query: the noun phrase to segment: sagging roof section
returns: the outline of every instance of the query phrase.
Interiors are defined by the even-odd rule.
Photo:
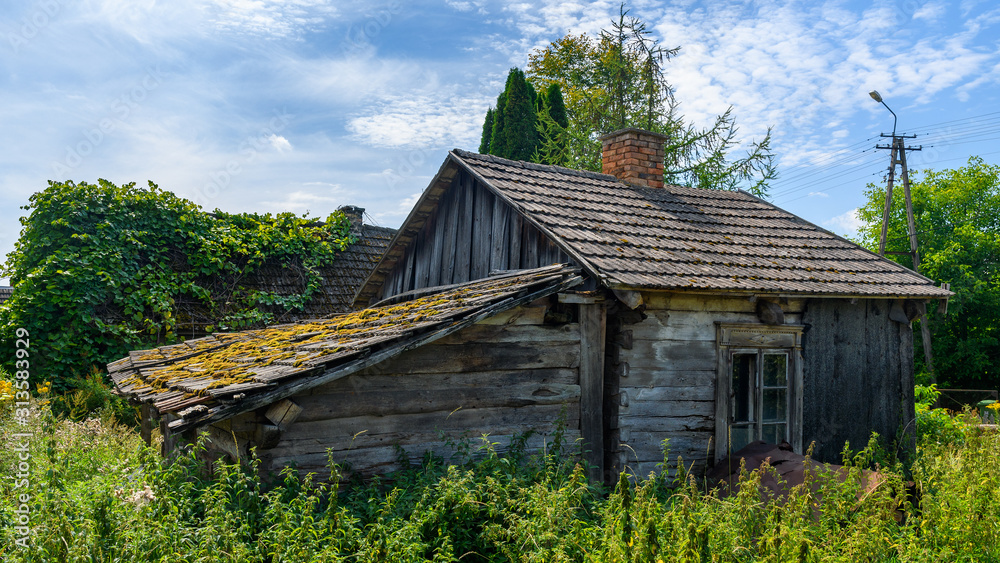
[[[150,350],[132,351],[129,356],[107,365],[119,394],[153,406],[158,416],[168,412],[179,417],[169,424],[174,433],[258,408],[339,378],[456,331],[495,314],[581,284],[580,271],[562,264],[521,271],[455,286],[407,302],[389,304],[327,319],[211,336]]]
[[[634,289],[697,290],[864,297],[945,298],[952,293],[935,286],[933,281],[745,192],[722,191],[672,186],[649,188],[629,186],[608,175],[504,159],[454,149],[450,156],[493,190],[512,203],[518,211],[554,235],[559,245],[571,248],[570,256],[581,256],[599,271],[601,281],[613,288]]]

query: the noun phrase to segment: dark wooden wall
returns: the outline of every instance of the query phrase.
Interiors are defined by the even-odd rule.
[[[470,281],[487,277],[490,271],[534,268],[555,263],[574,263],[571,259],[536,228],[522,219],[520,215],[464,171],[460,171],[440,200],[435,210],[393,269],[387,276],[379,300],[411,290]]]
[[[534,452],[550,447],[558,424],[564,424],[565,447],[576,448],[580,437],[580,398],[581,330],[578,323],[544,324],[545,305],[517,308],[367,369],[291,398],[303,410],[272,449],[258,449],[264,470],[276,471],[293,461],[302,473],[313,471],[324,477],[328,449],[336,462],[349,464],[353,471],[367,476],[399,469],[399,446],[413,463],[418,463],[426,450],[448,458],[463,440],[469,440],[473,447],[481,446],[484,433],[500,452],[508,446],[512,438],[532,431],[526,446]]]
[[[910,325],[889,320],[890,300],[859,300],[853,304],[848,299],[809,299],[803,314],[803,322],[807,325],[803,345],[803,380],[804,386],[803,445],[816,441],[814,457],[820,461],[840,463],[844,441],[849,441],[852,449],[857,450],[866,445],[872,430],[893,441],[900,429],[906,428],[906,434],[899,437],[907,444],[904,449],[912,447],[914,418],[912,331]]]

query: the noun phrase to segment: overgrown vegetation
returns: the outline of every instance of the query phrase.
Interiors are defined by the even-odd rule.
[[[275,311],[301,309],[321,287],[319,268],[331,264],[337,252],[350,243],[349,223],[341,211],[330,215],[325,222],[284,213],[278,215],[206,213],[200,207],[150,183],[147,189],[130,184],[119,186],[100,179],[99,184],[50,182],[48,188],[31,196],[20,239],[0,271],[11,279],[15,294],[0,309],[0,356],[13,370],[15,330],[26,329],[32,344],[31,373],[40,380],[50,380],[58,391],[84,386],[95,366],[102,370],[106,363],[125,356],[128,351],[178,341],[178,329],[195,326],[202,330],[247,328],[270,321]],[[306,280],[300,293],[280,294],[246,283],[268,265],[295,270]]]
[[[866,492],[862,469],[872,463],[873,446],[849,456],[846,480],[815,471],[783,501],[770,501],[758,486],[761,472],[743,472],[738,493],[724,498],[681,470],[675,480],[661,474],[621,480],[611,491],[587,483],[584,470],[558,448],[534,457],[517,448],[501,457],[487,440],[449,461],[430,457],[384,481],[344,483],[335,464],[328,475],[299,478],[291,469],[262,483],[253,472],[253,465],[217,465],[212,474],[193,451],[166,465],[108,410],[82,422],[52,417],[44,399],[32,404],[26,426],[20,426],[7,408],[0,417],[5,444],[0,456],[5,472],[18,462],[10,444],[14,433],[31,432],[30,550],[15,545],[16,491],[10,478],[0,483],[0,556],[5,561],[503,561],[560,562],[757,561],[1000,561],[1000,434],[976,430],[970,418],[950,418],[949,424],[961,433],[961,443],[943,440],[944,433],[929,433],[924,411],[917,457],[907,475],[903,466],[879,467],[886,480]],[[920,499],[907,494],[905,480],[912,479]]]

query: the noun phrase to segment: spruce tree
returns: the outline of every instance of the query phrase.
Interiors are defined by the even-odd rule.
[[[506,91],[500,93],[497,99],[497,103],[494,112],[488,153],[483,153],[499,156],[503,156],[502,151],[504,132],[505,116],[504,110],[506,106]]]
[[[569,123],[568,117],[561,90],[559,84],[553,82],[548,87],[545,96],[547,107],[547,111],[550,117],[558,124],[562,127],[568,127]]]
[[[539,139],[536,127],[537,120],[535,106],[538,97],[534,89],[526,80],[523,72],[515,67],[510,70],[504,91],[498,98],[497,108],[494,113],[493,128],[489,149],[490,154],[517,160],[530,160],[539,145]]]
[[[487,112],[482,131],[481,142],[479,148],[479,154],[490,154],[490,143],[492,135],[494,116],[494,108],[489,108]]]

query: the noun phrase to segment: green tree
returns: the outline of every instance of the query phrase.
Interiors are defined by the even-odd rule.
[[[665,178],[666,182],[718,189],[744,188],[759,196],[766,195],[768,182],[776,177],[773,155],[770,151],[770,130],[762,140],[751,142],[745,155],[739,156],[732,154],[740,142],[731,108],[716,118],[711,127],[699,128],[686,122],[679,113],[673,89],[666,79],[664,64],[679,52],[679,48],[664,48],[650,38],[643,22],[629,15],[623,5],[618,19],[595,39],[585,34],[568,35],[529,55],[528,78],[539,90],[558,83],[564,97],[569,126],[564,141],[568,143],[568,164],[573,167],[599,171],[601,167],[601,145],[597,137],[624,127],[636,127],[666,134],[669,140],[665,150]]]
[[[516,160],[530,160],[539,145],[536,111],[537,95],[535,89],[525,78],[524,72],[515,67],[510,69],[504,91],[499,95],[493,117],[493,129],[488,149],[490,154]]]
[[[941,387],[966,387],[997,388],[1000,383],[1000,167],[987,164],[979,157],[972,157],[963,168],[939,171],[924,171],[923,176],[911,175],[911,188],[922,274],[938,282],[948,282],[956,295],[949,300],[946,315],[941,315],[940,304],[932,304],[928,311],[928,321],[931,331],[935,374]],[[859,231],[860,242],[872,251],[878,251],[886,188],[869,184],[866,194],[867,203],[857,212],[864,225]],[[904,201],[900,191],[894,190],[886,244],[886,252],[910,252]],[[918,372],[924,370],[922,344],[918,337],[915,341]],[[886,255],[907,267],[913,267],[909,255]]]
[[[313,294],[322,288],[318,267],[332,264],[336,254],[350,243],[349,225],[342,211],[331,215],[325,223],[287,213],[276,215],[206,213],[193,203],[151,184],[147,190],[128,183],[120,187],[101,179],[98,184],[50,182],[46,189],[31,196],[20,237],[0,272],[10,277],[15,293],[0,309],[0,359],[12,369],[18,328],[29,331],[31,347],[30,372],[35,381],[50,380],[61,391],[133,349],[178,341],[178,318],[202,311],[222,329],[239,329],[271,321],[271,311],[301,309]],[[264,266],[296,267],[308,277],[303,294],[281,295],[243,286],[242,281]]]
[[[483,127],[481,141],[479,148],[479,154],[490,154],[490,142],[492,135],[494,119],[494,110],[492,107],[488,109]]]

